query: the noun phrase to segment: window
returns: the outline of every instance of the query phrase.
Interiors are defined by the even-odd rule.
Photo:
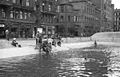
[[[22,0],[20,0],[20,4],[22,5]]]
[[[27,13],[24,13],[24,19],[27,19]]]
[[[23,14],[21,10],[20,13],[20,19],[23,19]]]
[[[68,16],[68,22],[70,22],[70,16]]]
[[[28,17],[30,18],[31,17],[31,13],[28,13]]]
[[[12,0],[14,4],[15,2],[16,4],[16,0]]]
[[[60,6],[57,6],[57,12],[60,12]]]
[[[74,16],[74,22],[76,22],[76,16]]]
[[[34,8],[35,12],[37,9],[35,5]]]
[[[19,17],[19,12],[17,11],[15,11],[15,18],[18,19]]]
[[[42,3],[41,10],[41,11],[45,11],[45,3]]]
[[[49,11],[51,11],[51,5],[48,5]]]
[[[61,22],[63,22],[63,18],[65,17],[61,16],[60,19]]]
[[[2,17],[5,18],[6,16],[4,9],[2,9]]]
[[[26,0],[26,6],[29,6],[29,0]]]
[[[10,18],[11,18],[15,17],[13,15],[13,11],[10,11]]]
[[[64,6],[61,6],[61,12],[64,12]]]

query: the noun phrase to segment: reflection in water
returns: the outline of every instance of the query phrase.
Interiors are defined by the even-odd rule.
[[[33,55],[21,57],[18,57],[6,59],[1,59],[0,62],[0,77],[106,77],[103,75],[107,74],[107,65],[109,61],[109,59],[104,52],[100,51],[99,52],[95,51],[84,51],[78,50],[80,51],[71,51],[57,52],[56,54],[44,55],[46,54]]]

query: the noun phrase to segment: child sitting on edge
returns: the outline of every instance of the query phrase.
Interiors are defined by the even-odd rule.
[[[16,40],[16,38],[13,38],[11,45],[15,46],[13,47],[18,47],[16,46],[21,47],[21,44],[20,46]]]

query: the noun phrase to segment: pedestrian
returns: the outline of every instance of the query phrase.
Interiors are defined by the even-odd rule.
[[[9,42],[9,31],[7,30],[5,31],[6,37],[6,38]]]
[[[42,46],[42,35],[43,34],[39,33],[39,52],[41,52]]]
[[[42,34],[38,31],[36,35],[36,45],[35,49],[37,49],[41,48],[42,42]]]
[[[16,38],[13,38],[11,45],[13,45],[15,47],[21,47],[21,45],[17,43],[19,42],[16,41]]]

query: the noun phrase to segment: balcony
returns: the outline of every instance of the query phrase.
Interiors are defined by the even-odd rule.
[[[50,11],[52,12],[49,11],[41,11],[41,13],[49,14],[54,15],[57,13],[55,12]]]
[[[26,23],[35,23],[35,20],[37,19],[17,19],[5,18],[0,17],[0,20],[3,21],[8,21],[6,22],[10,21],[8,22],[13,22]]]
[[[12,4],[12,7],[15,8],[27,10],[32,11],[34,11],[34,7],[28,6],[17,4]]]

